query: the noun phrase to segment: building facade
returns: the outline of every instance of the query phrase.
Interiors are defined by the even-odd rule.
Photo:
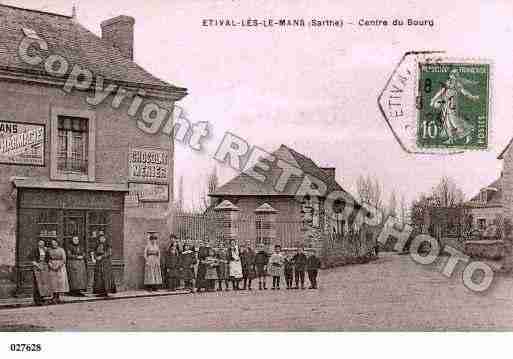
[[[503,214],[502,191],[502,176],[489,185],[480,189],[479,193],[466,203],[466,206],[469,207],[472,217],[472,225],[473,229],[476,229],[483,233],[491,226],[496,224],[501,219]]]
[[[134,18],[122,16],[102,22],[102,37],[98,37],[83,27],[72,17],[0,5],[0,214],[0,276],[2,295],[28,293],[32,285],[31,268],[28,255],[40,239],[47,241],[55,238],[66,248],[71,237],[77,235],[87,253],[95,247],[98,235],[102,230],[112,244],[115,275],[119,288],[136,288],[142,285],[143,271],[143,251],[149,229],[167,235],[167,214],[173,191],[173,144],[168,134],[151,131],[145,128],[144,115],[147,105],[172,112],[174,103],[186,95],[186,89],[174,86],[158,79],[133,62]],[[89,86],[84,86],[89,74],[93,74]],[[88,262],[89,272],[94,264]]]
[[[503,160],[502,181],[502,200],[501,202],[503,210],[502,212],[505,219],[513,220],[513,155],[512,146],[513,140],[512,138],[508,144],[498,157],[499,160]]]

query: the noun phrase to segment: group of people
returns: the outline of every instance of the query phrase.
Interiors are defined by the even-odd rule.
[[[62,296],[66,293],[77,296],[83,296],[88,287],[87,264],[87,257],[78,237],[74,236],[65,251],[56,239],[52,239],[49,248],[44,240],[39,240],[38,245],[31,254],[30,258],[33,266],[33,297],[36,305],[62,302]],[[116,293],[116,288],[111,261],[112,251],[103,232],[99,232],[97,246],[90,254],[91,261],[95,264],[94,275],[93,293],[102,296],[106,296],[110,293]]]
[[[144,273],[144,283],[148,290],[153,291],[163,287],[173,291],[182,287],[192,292],[211,291],[236,290],[252,290],[253,280],[258,280],[258,290],[267,290],[267,276],[273,277],[271,290],[280,290],[281,277],[285,277],[286,289],[305,289],[305,273],[307,273],[311,289],[317,289],[317,277],[321,262],[313,250],[307,255],[301,247],[294,253],[284,254],[280,245],[275,246],[271,255],[260,245],[255,252],[249,245],[239,246],[236,241],[231,241],[228,246],[216,248],[203,244],[196,248],[187,243],[180,245],[178,239],[172,235],[170,244],[162,256],[157,236],[151,233],[144,251],[145,266]],[[57,240],[53,238],[48,248],[45,241],[41,240],[30,256],[33,266],[33,292],[34,302],[38,305],[62,302],[62,296],[66,293],[76,296],[83,296],[88,287],[87,256],[77,236],[71,239],[66,249],[62,248]],[[100,296],[106,296],[117,291],[111,263],[112,250],[104,233],[100,231],[96,248],[89,254],[94,267],[93,293]]]
[[[173,291],[182,287],[193,292],[209,291],[238,290],[252,290],[253,280],[258,280],[258,290],[267,290],[267,276],[272,277],[272,283],[271,290],[280,290],[281,277],[285,277],[286,289],[305,289],[305,273],[307,273],[311,289],[317,289],[317,277],[320,266],[320,261],[314,250],[307,255],[302,247],[294,253],[284,254],[280,245],[274,246],[273,254],[269,254],[262,246],[258,246],[256,252],[248,245],[239,246],[236,241],[231,241],[228,246],[215,248],[211,247],[204,243],[196,248],[186,243],[180,245],[176,237],[172,235],[170,245],[162,254],[155,235],[150,235],[149,242],[144,251],[145,264],[144,283],[149,291],[153,291],[163,287]]]

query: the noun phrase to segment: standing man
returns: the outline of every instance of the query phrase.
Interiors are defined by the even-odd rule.
[[[293,260],[295,267],[295,289],[299,289],[299,284],[301,284],[301,289],[305,289],[305,273],[307,261],[307,258],[304,252],[303,246],[299,247],[298,251],[293,258]]]
[[[307,266],[306,264],[309,279],[310,283],[310,285],[309,289],[317,289],[317,280],[318,272],[321,266],[321,264],[320,260],[317,256],[315,250],[311,250],[309,255],[307,259]]]

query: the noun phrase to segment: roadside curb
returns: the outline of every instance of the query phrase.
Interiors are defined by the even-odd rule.
[[[120,295],[105,297],[87,297],[72,299],[65,299],[63,303],[55,304],[43,305],[43,306],[65,305],[72,304],[88,302],[105,301],[119,300],[126,299],[145,298],[154,297],[165,297],[179,295],[183,295],[190,294],[190,291],[174,291],[174,292],[140,293],[131,294],[125,295]],[[32,298],[27,298],[24,302],[0,304],[0,310],[9,309],[21,308],[28,307],[39,307],[32,302]]]

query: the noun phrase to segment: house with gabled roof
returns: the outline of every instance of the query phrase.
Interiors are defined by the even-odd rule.
[[[329,237],[335,235],[342,236],[352,231],[357,231],[361,225],[361,217],[355,216],[331,215],[327,214],[327,198],[330,193],[343,193],[343,197],[354,206],[354,214],[363,209],[360,205],[339,183],[336,178],[336,169],[332,167],[321,167],[310,158],[285,145],[281,145],[269,158],[262,161],[268,166],[264,182],[247,173],[241,173],[209,194],[213,200],[213,207],[227,200],[238,207],[243,223],[247,218],[248,225],[246,230],[242,229],[240,234],[242,240],[261,241],[251,229],[252,217],[261,206],[266,205],[276,211],[276,218],[279,243],[286,247],[294,247],[300,245],[311,245],[325,237]],[[300,190],[304,184],[305,177],[314,178],[324,183],[326,191],[319,195],[299,195]],[[279,160],[284,161],[297,170],[283,182],[283,167],[278,165]],[[312,186],[316,185],[313,180]]]
[[[513,219],[513,149],[512,151],[513,137],[499,155],[498,159],[503,161],[503,166],[501,178],[502,178],[501,183],[502,194],[501,199],[502,206],[504,219]]]
[[[0,4],[0,214],[0,295],[10,292],[21,294],[31,292],[32,278],[29,254],[40,240],[49,241],[56,238],[65,249],[71,237],[78,236],[82,247],[88,254],[95,246],[99,233],[104,232],[112,247],[114,272],[119,289],[141,287],[143,283],[143,253],[148,231],[157,231],[164,235],[169,231],[166,217],[173,195],[173,143],[168,133],[152,131],[146,117],[153,110],[165,115],[168,122],[174,104],[188,94],[186,89],[157,78],[134,61],[134,39],[135,19],[129,16],[119,16],[101,22],[101,37],[82,26],[76,17],[22,8]],[[94,266],[87,255],[90,275]]]

